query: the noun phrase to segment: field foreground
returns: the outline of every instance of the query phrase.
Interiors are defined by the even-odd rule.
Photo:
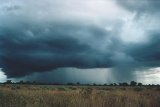
[[[115,86],[58,86],[38,85],[0,85],[0,107],[160,107],[160,87],[149,87],[145,86],[137,87],[139,86],[133,87],[129,86],[125,87]]]

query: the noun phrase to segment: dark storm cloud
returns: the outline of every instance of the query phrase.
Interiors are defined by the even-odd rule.
[[[16,81],[23,80],[21,79],[25,80],[36,81],[42,82],[59,83],[68,83],[72,82],[72,83],[74,82],[75,83],[79,82],[83,84],[86,84],[86,82],[91,84],[95,83],[99,84],[103,84],[107,82],[104,80],[110,80],[105,77],[112,78],[112,77],[108,75],[106,75],[110,72],[108,71],[104,68],[105,69],[99,68],[92,69],[87,69],[83,70],[85,69],[71,68],[59,68],[57,69],[52,71],[46,72],[38,72],[34,73],[31,75],[27,75],[24,77],[20,78],[16,78]],[[96,74],[98,73],[99,75]],[[48,78],[43,78],[46,77]]]
[[[160,41],[159,43],[160,39],[160,33],[152,33],[154,34],[150,34],[150,38],[149,41],[143,43],[135,44],[131,44],[133,45],[127,48],[128,52],[125,53],[127,53],[135,59],[140,64],[145,67],[159,67],[160,65]]]
[[[41,73],[52,71],[59,68],[71,67],[84,69],[93,68],[111,68],[114,75],[117,80],[122,81],[134,79],[133,72],[146,67],[159,67],[160,61],[160,46],[160,39],[159,27],[158,15],[160,2],[155,0],[151,1],[147,0],[139,1],[141,0],[117,0],[117,5],[110,3],[111,1],[107,4],[105,0],[100,1],[96,0],[92,0],[95,2],[88,0],[81,2],[82,1],[69,0],[69,4],[61,0],[50,1],[48,0],[45,1],[41,0],[37,2],[21,0],[9,1],[8,2],[4,1],[0,7],[0,67],[8,77],[21,77],[33,74],[36,72]],[[143,16],[143,13],[147,13],[149,18],[138,18],[133,21],[131,17],[134,12],[141,13],[138,15]],[[142,35],[149,41],[145,42],[141,41],[130,43],[131,39],[135,39]],[[55,76],[49,76],[47,77],[57,79],[55,75],[60,75],[65,78],[66,73],[53,73]],[[149,25],[149,27],[142,24],[144,23]],[[43,76],[41,77],[36,77],[42,80]],[[108,11],[108,6],[112,11]],[[149,23],[148,19],[153,20]],[[118,7],[122,6],[124,10]],[[50,73],[46,73],[46,75],[50,75]],[[80,6],[77,6],[78,2]],[[72,3],[76,5],[72,5]]]
[[[83,33],[87,35],[84,36],[92,35],[92,40],[97,39],[97,36],[103,38],[103,36],[107,36],[107,32],[95,26],[89,26],[69,25],[65,25],[67,24],[55,26],[54,24],[50,24],[50,27],[46,27],[42,28],[38,26],[36,26],[32,29],[28,30],[25,29],[25,26],[21,28],[17,26],[17,28],[1,28],[0,37],[1,43],[0,41],[1,55],[0,57],[1,61],[1,66],[8,77],[17,77],[22,76],[36,72],[48,71],[61,67],[67,67],[88,68],[105,67],[109,67],[111,66],[111,62],[109,60],[109,55],[108,53],[98,52],[98,50],[90,44],[86,42],[85,42],[81,39],[76,38],[76,36],[80,36],[77,33],[78,31]],[[20,29],[22,30],[17,30]]]
[[[114,52],[113,51],[113,56],[110,57],[113,65],[113,69],[112,71],[116,80],[123,82],[123,81],[134,80],[136,79],[134,75],[134,72],[137,71],[145,70],[145,71],[149,68],[153,68],[160,67],[160,32],[151,32],[146,36],[149,36],[147,41],[143,42],[135,43],[121,43],[120,47],[124,47],[124,48],[119,50],[120,51]],[[116,48],[118,49],[118,47]]]

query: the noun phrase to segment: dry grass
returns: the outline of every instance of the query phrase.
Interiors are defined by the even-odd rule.
[[[68,87],[62,86],[33,86],[11,85],[7,85],[5,86],[0,86],[0,107],[160,107],[160,88],[156,87],[152,88],[142,87],[108,87],[110,86],[102,87],[93,87],[89,86],[84,87],[80,86],[78,87],[76,86],[72,87],[66,86]]]

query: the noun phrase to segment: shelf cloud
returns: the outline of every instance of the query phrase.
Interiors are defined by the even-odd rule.
[[[160,36],[159,9],[160,2],[155,0],[132,1],[128,0],[115,0],[111,1],[107,0],[87,0],[83,1],[73,0],[56,0],[52,1],[48,0],[39,0],[34,2],[30,0],[27,1],[23,0],[1,0],[2,5],[0,7],[0,67],[7,76],[9,78],[17,78],[27,76],[37,72],[42,73],[52,71],[61,68],[76,68],[80,69],[111,68],[113,73],[118,80],[125,78],[129,79],[134,78],[133,73],[134,72],[141,69],[155,68],[160,66]]]

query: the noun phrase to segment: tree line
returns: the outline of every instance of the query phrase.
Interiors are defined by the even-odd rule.
[[[132,81],[129,83],[125,82],[119,83],[115,83],[105,84],[107,83],[103,84],[95,84],[97,83],[89,84],[81,84],[80,82],[74,83],[60,83],[56,82],[50,83],[44,83],[36,81],[24,81],[22,80],[18,82],[12,82],[12,80],[8,80],[5,82],[0,84],[19,84],[34,85],[64,85],[79,86],[84,86],[82,85],[89,86],[144,86],[145,85],[146,87],[146,84],[142,84],[141,82]],[[156,84],[147,84],[147,86],[159,86],[159,84],[154,85]]]

